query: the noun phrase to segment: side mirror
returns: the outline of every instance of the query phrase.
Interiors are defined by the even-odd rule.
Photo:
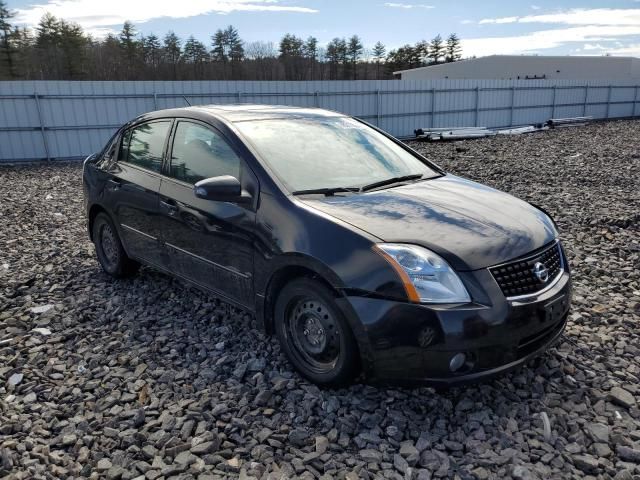
[[[251,196],[247,192],[243,192],[240,182],[237,178],[229,175],[224,175],[205,179],[198,182],[194,185],[194,193],[196,197],[208,200],[240,203],[244,203],[250,200]]]

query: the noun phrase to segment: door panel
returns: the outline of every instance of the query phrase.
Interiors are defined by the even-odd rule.
[[[192,186],[163,177],[160,188],[160,209],[162,220],[162,237],[169,255],[169,263],[168,268],[198,284],[216,291],[239,303],[250,307],[253,299],[253,232],[255,221],[255,213],[238,205],[226,202],[211,201],[198,198],[194,195]]]
[[[161,168],[167,141],[173,120],[158,120],[137,125],[124,132],[120,144],[117,163],[112,164],[111,177],[105,187],[105,195],[111,210],[114,214],[123,243],[129,255],[162,266],[164,254],[161,247],[158,193],[160,188]]]
[[[215,291],[240,304],[253,308],[253,241],[255,222],[255,213],[253,205],[240,205],[233,203],[207,200],[195,197],[193,184],[202,179],[223,175],[231,175],[239,179],[244,187],[257,196],[257,182],[250,171],[244,168],[244,163],[220,132],[207,125],[194,121],[178,120],[172,136],[170,162],[166,171],[170,178],[163,177],[160,185],[159,200],[160,217],[162,221],[162,240],[169,255],[167,268],[198,284]]]
[[[161,264],[161,246],[160,242],[158,192],[160,188],[160,179],[159,175],[144,171],[129,165],[122,163],[107,185],[108,194],[111,198],[110,202],[118,223],[123,243],[129,255],[157,264]]]

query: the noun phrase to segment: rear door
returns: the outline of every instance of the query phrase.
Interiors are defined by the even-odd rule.
[[[172,137],[171,153],[165,174],[161,182],[159,198],[162,223],[162,237],[169,255],[168,269],[235,302],[251,308],[253,304],[253,242],[255,222],[255,205],[206,200],[194,196],[194,184],[200,180],[223,175],[231,175],[239,179],[244,189],[253,193],[257,197],[257,181],[243,160],[221,133],[209,125],[192,120],[177,120]]]
[[[163,119],[135,125],[123,133],[118,155],[118,159],[111,171],[111,177],[107,182],[105,195],[108,196],[108,203],[115,216],[123,243],[127,252],[131,256],[159,266],[163,264],[160,237],[159,207],[158,194],[160,187],[162,165],[173,120]]]

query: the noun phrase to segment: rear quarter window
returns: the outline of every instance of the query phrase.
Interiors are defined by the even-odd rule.
[[[147,123],[133,127],[124,133],[121,145],[119,159],[122,161],[159,173],[161,172],[164,149],[167,137],[170,130],[171,124],[170,120]]]

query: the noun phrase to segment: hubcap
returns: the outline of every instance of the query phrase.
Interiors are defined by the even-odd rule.
[[[117,263],[118,259],[118,255],[117,242],[114,234],[109,224],[104,224],[101,229],[101,233],[100,238],[102,250],[104,254],[105,260],[109,267],[114,267]]]
[[[314,317],[308,317],[304,323],[303,335],[304,335],[306,342],[308,342],[312,349],[320,352],[324,349],[326,342],[326,338],[325,331],[318,319]]]
[[[290,344],[299,360],[303,362],[307,368],[320,373],[328,371],[334,368],[339,357],[340,351],[340,336],[338,326],[330,311],[324,303],[316,299],[306,297],[291,301],[286,321],[287,336],[290,340]]]

